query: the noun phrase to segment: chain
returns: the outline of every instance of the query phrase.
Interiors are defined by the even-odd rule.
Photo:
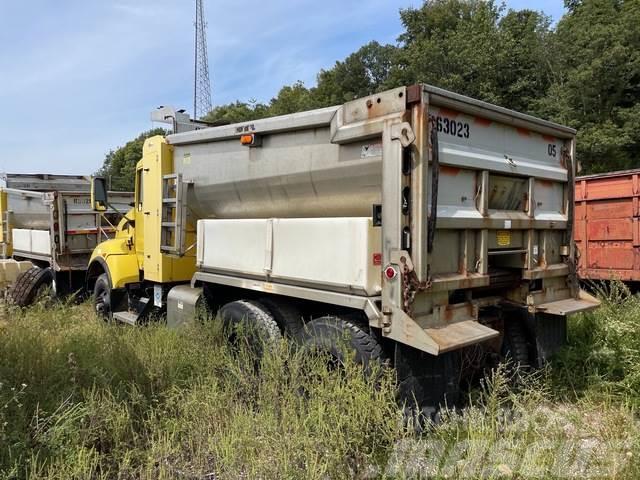
[[[567,278],[567,282],[569,286],[572,291],[577,291],[579,288],[579,284],[577,272],[577,268],[575,260],[567,256],[564,261],[568,265],[569,269],[568,277]]]
[[[407,264],[406,259],[403,257],[401,258],[402,268],[403,310],[409,315],[411,315],[413,311],[413,304],[417,293],[423,291],[430,289],[432,285],[432,280],[429,274],[426,281],[420,282],[414,270]]]

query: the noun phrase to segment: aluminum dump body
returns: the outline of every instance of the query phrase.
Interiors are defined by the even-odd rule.
[[[640,281],[640,169],[585,176],[576,179],[575,194],[575,238],[579,253],[579,276],[584,279],[605,280]]]
[[[206,129],[168,136],[168,140],[175,148],[175,169],[190,186],[188,204],[203,218],[236,218],[366,216],[371,214],[372,205],[382,203],[382,140],[379,134],[370,135],[364,132],[352,141],[336,139],[338,121],[348,126],[366,121],[367,115],[393,113],[406,108],[405,97],[395,97],[382,104],[376,104],[364,111],[355,106],[348,110],[333,107],[239,124]],[[461,215],[478,219],[483,216],[476,207],[476,171],[484,169],[492,172],[492,188],[489,209],[506,212],[515,220],[531,218],[523,211],[528,184],[509,180],[511,175],[548,179],[535,185],[539,197],[545,197],[534,213],[538,219],[563,221],[563,183],[567,181],[566,169],[559,163],[564,140],[573,139],[575,132],[565,127],[435,88],[429,87],[432,97],[429,111],[440,133],[441,163],[453,167],[443,169],[440,208],[442,217]],[[239,143],[238,136],[243,133],[260,133],[261,147],[247,148]]]

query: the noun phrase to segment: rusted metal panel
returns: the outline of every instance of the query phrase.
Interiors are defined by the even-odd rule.
[[[627,196],[627,198],[590,201],[587,204],[586,218],[593,219],[604,219],[608,220],[613,219],[629,219],[633,217],[633,203]]]
[[[631,218],[620,219],[616,218],[593,220],[589,222],[587,232],[589,241],[594,241],[598,240],[602,241],[621,240],[628,240],[632,239],[632,231],[633,219]]]
[[[575,192],[576,206],[575,210],[574,237],[580,253],[579,262],[579,275],[586,279],[619,279],[625,281],[640,281],[640,186],[639,181],[640,169],[581,177],[576,179]]]

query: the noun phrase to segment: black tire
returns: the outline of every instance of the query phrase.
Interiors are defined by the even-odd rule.
[[[346,360],[345,354],[353,355],[355,362],[363,366],[366,373],[370,374],[375,367],[380,367],[386,364],[386,358],[381,346],[375,338],[355,324],[334,316],[326,316],[312,320],[305,325],[302,341],[303,348],[311,352],[318,352],[328,354],[332,362],[342,366]]]
[[[417,431],[423,431],[428,421],[437,421],[442,407],[453,408],[458,406],[460,395],[461,358],[459,352],[449,352],[435,356],[406,345],[397,343],[395,347],[395,358],[394,364],[397,374],[398,389],[397,398],[405,413],[405,420]]]
[[[514,371],[526,371],[531,369],[533,364],[532,362],[527,334],[524,322],[517,320],[511,320],[507,319],[504,323],[504,329],[503,342],[501,352],[504,361],[506,361],[510,369]]]
[[[49,268],[32,267],[18,276],[13,287],[9,292],[10,299],[17,305],[21,307],[26,307],[32,304],[46,287],[52,285],[53,281],[53,271]]]
[[[106,320],[110,320],[112,318],[111,303],[111,287],[108,275],[104,272],[96,280],[93,292],[93,301],[94,309],[99,318]]]
[[[273,344],[280,340],[282,337],[277,323],[269,311],[257,301],[238,300],[225,304],[219,311],[219,315],[230,340],[234,346],[238,347],[241,341],[244,341],[248,350],[258,358],[262,357],[264,345]]]
[[[289,339],[296,341],[301,340],[304,327],[301,311],[294,305],[285,299],[275,298],[260,298],[259,303],[267,308],[275,320],[282,335]]]

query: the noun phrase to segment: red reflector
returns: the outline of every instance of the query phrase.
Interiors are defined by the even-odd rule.
[[[397,272],[395,268],[391,266],[389,266],[385,268],[385,275],[388,280],[392,280],[397,276]]]
[[[382,254],[380,253],[374,253],[372,259],[374,267],[375,266],[380,266],[382,262]]]

